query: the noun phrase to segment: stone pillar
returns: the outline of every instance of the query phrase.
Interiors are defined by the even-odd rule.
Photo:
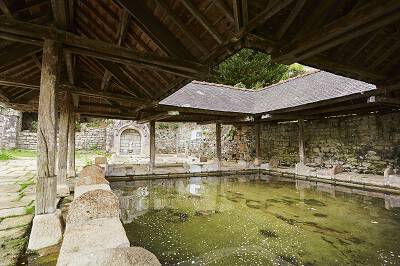
[[[299,160],[300,164],[304,164],[305,162],[305,155],[304,138],[304,121],[303,119],[299,119],[298,121],[298,125],[299,133],[298,131],[299,149]]]
[[[69,127],[70,119],[71,114],[72,116],[71,107],[71,95],[68,91],[63,97],[62,103],[64,103],[60,105],[59,138],[58,153],[58,162],[57,185],[57,196],[64,197],[69,195],[69,188],[66,182],[67,178],[68,152]]]
[[[261,162],[261,143],[260,139],[261,131],[261,125],[260,123],[256,123],[255,126],[255,139],[256,157],[254,163],[256,166],[260,166]]]
[[[37,162],[37,176],[36,193],[35,212],[36,216],[34,218],[28,246],[29,250],[36,250],[57,244],[62,240],[62,229],[60,217],[60,213],[56,211],[56,193],[57,179],[55,175],[56,139],[57,118],[56,105],[57,101],[56,98],[60,69],[60,61],[61,45],[51,40],[45,40],[43,48],[41,76],[38,117],[37,146],[38,153]]]
[[[67,176],[70,177],[74,178],[76,176],[75,165],[75,127],[76,115],[73,109],[74,107],[72,103],[71,104],[71,114],[69,117],[69,122],[68,124],[69,128],[68,133],[68,159]]]
[[[155,167],[155,154],[156,150],[155,141],[155,121],[151,121],[149,126],[150,134],[150,156],[149,167],[150,171],[153,171]]]
[[[221,166],[222,158],[221,141],[221,123],[216,123],[216,156],[217,154],[218,165]]]

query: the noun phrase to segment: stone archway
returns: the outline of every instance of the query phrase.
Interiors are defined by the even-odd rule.
[[[123,130],[120,136],[119,153],[121,155],[141,155],[142,147],[141,136],[140,134],[137,130],[130,128]]]
[[[149,130],[147,124],[138,124],[134,121],[116,120],[107,127],[107,151],[114,154],[119,155],[124,155],[145,157],[149,155]]]

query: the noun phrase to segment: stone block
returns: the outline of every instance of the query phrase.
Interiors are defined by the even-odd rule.
[[[200,156],[200,162],[207,162],[208,158],[205,156]]]
[[[202,172],[202,166],[194,164],[189,164],[189,172],[192,173]]]
[[[96,157],[95,160],[95,164],[98,165],[106,165],[107,163],[107,158],[104,156],[99,156],[101,157]]]
[[[118,166],[120,167],[113,166],[109,166],[107,169],[106,175],[109,176],[126,176],[127,174],[126,167]]]
[[[343,166],[341,165],[335,165],[330,169],[329,170],[328,175],[332,176],[343,172]]]
[[[75,187],[74,194],[74,198],[77,198],[83,194],[87,192],[100,189],[102,190],[111,191],[110,185],[105,183],[103,184],[85,185],[77,186]]]
[[[102,251],[111,248],[122,248],[129,247],[129,241],[126,235],[125,231],[119,218],[114,217],[112,218],[103,218],[86,221],[85,223],[79,224],[67,224],[57,264],[58,266],[67,265],[80,265],[78,260],[78,264],[74,264],[74,258],[82,255],[86,256],[92,252]],[[90,264],[94,266],[99,264]]]
[[[272,168],[276,168],[278,167],[280,162],[279,161],[279,160],[275,158],[271,158],[273,159],[270,159],[269,163],[269,167]]]
[[[70,205],[66,221],[67,221],[67,224],[81,223],[86,222],[90,220],[101,218],[109,218],[114,217],[119,218],[120,214],[119,201],[117,196],[110,191],[99,189],[84,193],[73,201]]]
[[[390,166],[388,166],[384,171],[384,177],[386,178],[390,176],[390,175],[394,175],[395,174],[393,168]]]
[[[67,184],[57,184],[57,196],[60,197],[65,197],[69,195],[70,193],[70,192],[69,188]]]
[[[130,247],[126,248],[113,248],[100,250],[79,255],[75,256],[69,260],[69,265],[76,265],[83,266],[96,265],[119,266],[123,265],[150,266],[156,266],[161,265],[157,258],[154,254],[147,250],[143,248],[139,247]]]
[[[35,251],[49,247],[57,244],[61,242],[62,238],[62,230],[63,232],[61,217],[61,210],[55,210],[57,211],[51,214],[47,214],[35,215],[33,222],[28,245],[28,250]]]
[[[99,184],[106,184],[110,183],[105,179],[105,170],[100,167],[96,165],[90,165],[92,166],[87,166],[83,168],[79,175],[78,182],[77,180],[76,186],[84,185]]]

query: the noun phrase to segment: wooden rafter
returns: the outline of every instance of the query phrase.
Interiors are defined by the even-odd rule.
[[[215,0],[216,5],[220,7],[224,13],[229,19],[233,21],[234,19],[232,12],[232,11],[224,1],[225,0]]]
[[[379,5],[373,3],[363,6],[356,10],[352,11],[346,15],[313,32],[295,40],[290,44],[283,47],[279,53],[274,55],[273,58],[276,62],[287,63],[291,63],[302,60],[346,42],[372,31],[392,23],[400,18],[400,12],[393,12],[400,8],[400,2],[395,0],[390,1],[386,1]]]
[[[163,112],[149,115],[145,116],[138,120],[137,119],[137,123],[141,124],[143,123],[147,123],[151,121],[156,121],[161,120],[175,116],[179,116],[179,111],[166,111],[168,112]]]
[[[139,25],[143,31],[145,31],[159,47],[168,53],[168,54],[177,58],[193,59],[193,57],[176,37],[155,17],[149,8],[145,5],[145,1],[116,0],[122,7],[126,9]]]
[[[183,33],[184,33],[187,38],[191,40],[194,45],[204,54],[208,53],[208,48],[203,45],[201,40],[190,30],[186,26],[171,8],[164,0],[156,0],[156,1],[166,12],[168,16]]]
[[[73,0],[52,0],[51,3],[52,4],[53,16],[57,27],[62,30],[68,31],[72,31],[73,11]],[[70,84],[75,84],[75,59],[73,54],[67,51],[64,51],[65,64],[67,70],[68,80]]]
[[[207,68],[196,62],[173,58],[168,58],[149,53],[135,52],[130,49],[121,47],[102,41],[88,39],[74,34],[49,27],[27,23],[17,21],[1,17],[0,20],[0,38],[11,39],[15,41],[24,42],[40,46],[42,45],[44,39],[49,39],[56,40],[64,44],[64,48],[74,53],[95,57],[104,60],[125,64],[131,64],[140,67],[149,68],[167,72],[179,76],[194,78],[201,78],[204,74]]]
[[[200,24],[202,24],[204,28],[208,31],[219,44],[221,44],[224,42],[224,38],[222,36],[207,19],[196,7],[191,1],[187,0],[181,0],[182,4],[186,7],[197,20]]]
[[[115,93],[109,93],[103,92],[99,90],[89,90],[85,88],[71,85],[69,84],[60,84],[60,91],[65,91],[69,90],[72,94],[87,97],[91,97],[95,98],[104,99],[114,100],[122,102],[127,102],[141,104],[153,104],[155,103],[147,98],[132,97],[128,95],[123,95]],[[19,78],[18,79],[5,76],[0,76],[0,85],[5,86],[15,87],[34,90],[38,91],[41,86],[31,81],[24,80]]]
[[[295,19],[302,9],[304,5],[306,2],[306,0],[301,0],[297,1],[295,6],[292,10],[287,18],[278,30],[277,34],[277,38],[280,39],[281,39],[292,24]]]

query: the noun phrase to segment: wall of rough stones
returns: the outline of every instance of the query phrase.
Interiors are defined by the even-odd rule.
[[[21,127],[21,112],[12,109],[6,108],[0,105],[0,149],[6,149],[15,148],[17,145],[17,136]]]
[[[104,150],[106,141],[106,128],[85,128],[83,127],[80,132],[76,132],[75,139],[75,145],[76,149],[81,150],[81,149],[86,150],[96,149],[99,150]],[[28,131],[20,131],[17,137],[17,143],[16,147],[22,149],[26,149],[35,150],[37,146],[37,133]]]
[[[351,116],[305,121],[304,130],[304,134],[306,161],[305,163],[310,166],[321,167],[330,167],[335,164],[343,165],[345,170],[364,173],[383,173],[384,169],[390,164],[396,168],[400,167],[400,117],[400,113],[391,113],[387,114],[372,114],[356,116],[356,115]],[[284,123],[278,124],[264,124],[262,134],[262,150],[264,159],[269,160],[272,158],[278,159],[282,165],[294,165],[298,160],[298,127],[297,123]]]
[[[75,145],[76,149],[89,150],[105,150],[106,142],[106,128],[93,128],[87,127],[85,128],[81,128],[81,132],[76,132],[75,137]]]

